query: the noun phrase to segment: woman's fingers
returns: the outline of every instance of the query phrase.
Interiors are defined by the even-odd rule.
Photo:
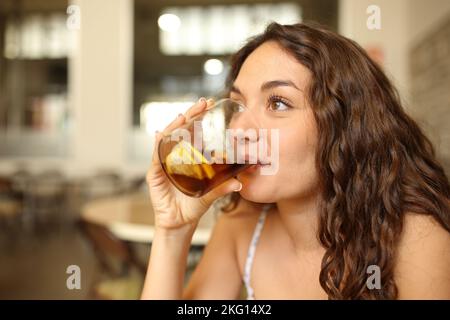
[[[185,123],[185,122],[199,114],[209,107],[214,104],[214,100],[210,99],[206,100],[206,99],[202,97],[191,107],[186,111],[184,115],[180,114],[164,129],[162,133],[158,132],[155,133],[155,140],[152,160],[152,164],[157,164],[159,161],[158,154],[157,150],[159,142],[163,136],[168,134]]]
[[[153,150],[152,161],[152,165],[157,165],[159,164],[158,147],[160,141],[162,137],[162,135],[159,131],[155,132],[154,145]]]
[[[215,102],[215,100],[211,98],[207,100],[207,108],[208,108],[214,104]]]
[[[163,135],[167,135],[168,134],[175,129],[181,126],[185,121],[185,117],[184,115],[180,113],[169,125],[164,128],[163,133]]]
[[[206,100],[203,96],[202,98],[200,98],[196,104],[195,104],[185,112],[185,116],[187,121],[191,119],[204,111],[208,105],[208,101],[210,100]]]

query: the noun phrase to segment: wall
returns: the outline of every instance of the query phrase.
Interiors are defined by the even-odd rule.
[[[382,48],[384,55],[384,65],[385,71],[397,87],[401,95],[405,102],[409,101],[408,61],[404,58],[407,54],[407,38],[408,34],[407,25],[407,13],[408,0],[340,0],[340,8],[339,30],[341,34],[354,40],[360,44],[364,48],[375,46]],[[367,7],[371,5],[376,5],[380,7],[381,13],[381,30],[369,30],[366,25],[369,14],[366,13]]]
[[[342,34],[357,41],[364,47],[376,45],[383,47],[385,58],[384,68],[386,72],[394,82],[400,93],[406,110],[419,124],[433,143],[437,151],[437,156],[448,172],[450,172],[450,116],[449,75],[450,59],[448,51],[446,56],[438,53],[447,50],[450,45],[450,38],[444,29],[446,19],[450,19],[450,1],[446,0],[340,0],[340,14],[339,29]],[[366,26],[368,15],[366,11],[367,7],[372,4],[380,6],[382,23],[381,30],[369,30]],[[428,63],[423,72],[416,71],[421,54]],[[436,46],[431,45],[436,42]]]
[[[411,31],[411,36],[409,40],[410,70],[412,93],[412,114],[424,129],[436,148],[438,158],[443,164],[448,173],[450,173],[450,1],[435,0],[437,6],[429,7],[425,1],[413,0],[411,6],[408,24]]]
[[[413,45],[426,36],[428,32],[438,26],[446,16],[450,14],[450,0],[408,0],[407,7],[408,16],[407,23],[409,37],[408,41],[409,45]]]

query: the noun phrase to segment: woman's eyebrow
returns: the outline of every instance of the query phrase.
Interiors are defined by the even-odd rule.
[[[291,80],[272,80],[274,81],[269,81],[262,84],[261,89],[261,91],[264,91],[275,87],[284,86],[289,86],[301,91]]]
[[[242,95],[241,91],[233,84],[230,89],[230,92],[232,92]]]
[[[273,81],[268,81],[262,84],[261,87],[261,91],[264,91],[275,87],[284,86],[289,86],[294,88],[299,91],[304,92],[296,86],[291,80],[271,80]],[[230,92],[233,92],[242,95],[240,89],[233,84],[230,89]]]

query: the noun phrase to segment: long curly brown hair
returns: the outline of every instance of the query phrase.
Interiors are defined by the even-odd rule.
[[[319,132],[316,164],[319,174],[322,194],[318,238],[326,250],[322,262],[319,282],[330,299],[396,299],[398,292],[393,276],[397,246],[402,231],[404,214],[408,212],[432,216],[450,233],[450,186],[442,166],[437,162],[432,144],[419,127],[403,110],[398,93],[379,66],[369,58],[365,51],[355,42],[315,24],[282,25],[272,22],[263,33],[252,38],[231,58],[231,67],[227,82],[227,89],[231,87],[245,59],[258,47],[266,41],[274,41],[311,71],[312,75],[307,94]],[[370,264],[380,266],[382,289],[369,291],[366,284]],[[234,193],[224,211],[229,211],[235,207],[240,198],[238,193]]]

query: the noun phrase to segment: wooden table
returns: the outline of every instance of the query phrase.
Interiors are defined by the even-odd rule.
[[[85,205],[82,211],[82,218],[87,221],[105,226],[117,237],[126,241],[146,243],[151,243],[154,235],[154,213],[149,195],[145,193],[136,193],[110,198],[104,198],[92,201]],[[205,245],[208,241],[215,222],[215,215],[213,210],[209,210],[201,219],[193,236],[192,245]]]

